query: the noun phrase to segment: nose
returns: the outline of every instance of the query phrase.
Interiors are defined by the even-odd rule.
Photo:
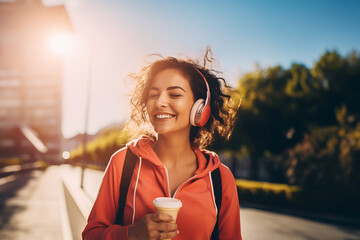
[[[167,94],[160,94],[156,102],[156,106],[160,108],[162,107],[163,108],[167,106],[168,104],[168,99],[166,95]]]

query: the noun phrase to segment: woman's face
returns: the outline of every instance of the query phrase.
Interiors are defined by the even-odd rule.
[[[190,123],[190,112],[194,102],[194,96],[188,80],[184,78],[180,71],[176,69],[169,68],[158,73],[153,80],[150,86],[146,106],[149,117],[155,131],[160,135],[166,135],[174,133],[180,133],[189,134],[191,126]]]

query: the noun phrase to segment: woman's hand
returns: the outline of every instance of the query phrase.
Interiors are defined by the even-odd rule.
[[[178,233],[177,228],[177,224],[172,222],[173,221],[172,216],[166,214],[158,213],[153,214],[148,214],[143,217],[140,221],[133,225],[129,227],[128,231],[130,240],[157,240],[161,239],[174,238]]]

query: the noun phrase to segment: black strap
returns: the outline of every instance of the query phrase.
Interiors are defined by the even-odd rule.
[[[211,240],[218,240],[219,238],[219,217],[221,205],[222,197],[222,184],[220,172],[219,168],[216,168],[211,174],[213,186],[214,193],[215,197],[215,201],[217,208],[218,212],[217,213],[217,220],[211,236]]]
[[[117,212],[115,224],[123,225],[123,221],[124,209],[127,195],[129,186],[133,173],[137,159],[137,155],[133,154],[131,150],[127,149],[126,155],[125,157],[121,180],[120,185],[120,193],[118,210]]]

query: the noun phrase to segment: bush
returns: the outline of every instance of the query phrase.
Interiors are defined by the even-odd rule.
[[[360,170],[360,122],[355,128],[336,126],[311,129],[309,133],[305,135],[304,140],[296,145],[293,149],[289,149],[285,155],[286,162],[285,163],[286,175],[290,184],[295,184],[312,188],[325,188],[339,189],[343,188],[356,193],[360,187],[360,175],[358,174]]]
[[[359,218],[360,214],[360,194],[343,188],[334,189],[318,188],[310,188],[281,184],[243,180],[238,179],[236,182],[240,202],[247,202],[256,203],[268,206],[273,206],[297,210],[312,211],[350,216]]]
[[[17,158],[0,158],[0,168],[10,165],[18,165],[22,163],[21,159]]]
[[[301,191],[301,187],[297,186],[292,186],[285,184],[277,184],[273,183],[242,180],[238,179],[236,182],[238,189],[239,199],[242,201],[246,201],[263,204],[267,204],[284,206],[288,207],[291,206],[295,194],[297,194]]]
[[[116,151],[124,146],[129,140],[130,136],[122,127],[118,129],[111,129],[100,135],[95,139],[87,143],[86,148],[86,154],[87,164],[98,166],[102,166],[102,167],[106,166],[112,154]],[[81,145],[71,152],[69,162],[73,164],[78,164],[82,162],[83,156],[83,145]]]

